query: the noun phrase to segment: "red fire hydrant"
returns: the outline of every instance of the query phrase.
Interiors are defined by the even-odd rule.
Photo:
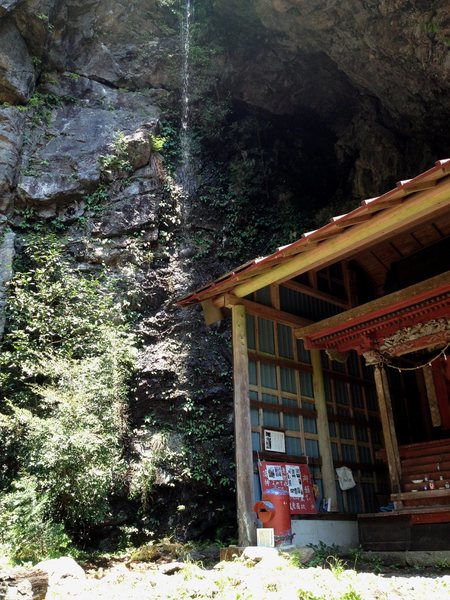
[[[253,509],[262,523],[264,528],[274,528],[275,546],[291,545],[294,535],[292,533],[291,524],[289,498],[289,494],[286,490],[279,488],[272,488],[265,491],[262,495],[262,500],[255,503]]]

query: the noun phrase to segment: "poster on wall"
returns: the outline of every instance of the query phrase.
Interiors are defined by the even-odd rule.
[[[276,487],[288,491],[290,500],[290,510],[291,514],[313,514],[317,513],[317,509],[313,491],[311,476],[308,466],[303,464],[281,463],[275,463],[264,461],[260,461],[258,465],[262,492],[266,492],[268,489]]]

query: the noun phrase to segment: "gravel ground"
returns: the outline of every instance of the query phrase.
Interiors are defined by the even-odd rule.
[[[133,562],[112,564],[106,568],[89,568],[86,580],[63,579],[51,585],[46,600],[166,600],[202,599],[233,600],[273,600],[277,599],[294,600],[358,600],[362,599],[391,600],[450,600],[450,571],[429,574],[425,569],[405,572],[376,574],[344,569],[340,561],[334,563],[331,569],[318,567],[310,568],[301,568],[294,566],[288,557],[270,553],[260,560],[243,557],[230,562],[221,562],[210,568],[203,568],[194,563],[180,563],[176,562],[161,564]]]

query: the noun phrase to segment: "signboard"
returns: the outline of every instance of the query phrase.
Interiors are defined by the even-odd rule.
[[[289,492],[291,514],[315,514],[317,512],[310,472],[307,465],[299,464],[260,461],[258,466],[261,484],[261,488],[263,493],[269,489],[277,487]]]
[[[264,429],[264,447],[266,451],[269,451],[285,453],[285,436],[283,432],[273,431],[275,430]]]

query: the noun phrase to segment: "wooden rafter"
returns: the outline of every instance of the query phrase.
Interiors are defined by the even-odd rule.
[[[404,195],[406,195],[405,190],[402,189],[398,190],[394,190],[391,197],[387,197],[384,201],[373,202],[379,199],[367,200],[363,201],[362,205],[366,206],[368,213],[378,212],[387,209],[393,208],[398,206],[402,203]]]
[[[343,300],[337,298],[326,293],[318,291],[318,290],[292,280],[290,280],[283,283],[283,287],[291,289],[300,293],[309,295],[310,296],[346,309],[349,308],[349,303]]]

